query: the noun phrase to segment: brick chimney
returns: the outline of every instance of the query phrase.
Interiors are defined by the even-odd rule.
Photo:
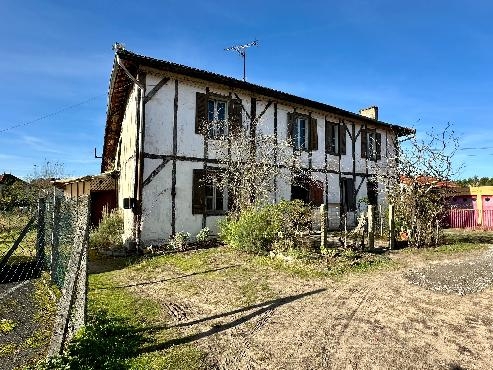
[[[359,110],[359,114],[365,117],[371,118],[377,120],[378,120],[378,107],[376,106],[370,106],[370,107]]]

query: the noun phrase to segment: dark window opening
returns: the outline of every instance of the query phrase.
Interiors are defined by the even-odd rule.
[[[378,183],[373,179],[368,179],[367,182],[367,191],[368,203],[371,205],[377,205],[378,203]]]
[[[341,196],[341,209],[344,213],[356,210],[356,196],[355,191],[354,182],[352,178],[342,178],[340,186]]]

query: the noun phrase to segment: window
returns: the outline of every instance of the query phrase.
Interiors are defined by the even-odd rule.
[[[296,150],[308,150],[308,146],[309,130],[307,119],[303,117],[297,117],[295,123],[293,133],[293,145]]]
[[[326,121],[325,139],[326,149],[326,153],[334,155],[346,154],[346,126]]]
[[[361,129],[361,157],[366,158],[373,161],[377,161],[381,159],[381,133],[379,133],[374,130],[367,130]]]
[[[241,127],[242,121],[242,107],[241,100],[237,99],[232,99],[226,96],[209,93],[204,93],[196,92],[196,99],[195,133],[205,135],[214,139],[218,139],[232,131],[234,132]]]
[[[323,197],[324,193],[324,187],[322,182],[317,180],[311,180],[308,178],[301,178],[299,177],[294,179],[291,188],[291,200],[297,199],[302,201],[313,206],[319,206],[324,203]]]
[[[292,143],[295,150],[310,151],[318,149],[317,120],[309,116],[296,113],[288,113],[288,138]]]
[[[227,120],[226,120],[228,116],[227,111],[227,102],[222,100],[210,99],[208,101],[208,124],[209,122],[208,133],[210,138],[218,139],[227,134]]]
[[[192,199],[192,214],[224,215],[227,210],[227,193],[212,183],[212,178],[206,175],[206,171],[202,169],[193,169],[193,176]],[[220,174],[220,170],[216,169],[209,169],[208,172],[211,176]]]
[[[342,178],[340,186],[341,196],[341,208],[344,213],[351,211],[356,211],[356,196],[355,191],[354,182],[352,178]]]

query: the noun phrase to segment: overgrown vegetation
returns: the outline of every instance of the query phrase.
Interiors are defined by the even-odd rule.
[[[279,203],[261,206],[253,206],[244,210],[236,217],[231,217],[225,220],[220,223],[220,238],[229,245],[237,249],[256,254],[266,253],[273,250],[284,252],[299,249],[306,248],[307,245],[306,238],[309,232],[310,210],[303,202],[298,200],[290,201],[283,200]]]
[[[109,212],[104,213],[99,226],[90,232],[89,241],[89,247],[103,251],[103,250],[108,251],[116,250],[122,248],[123,243],[122,238],[124,224],[123,223],[123,217],[121,211],[116,209]]]
[[[450,125],[447,125],[441,133],[432,128],[423,139],[414,136],[397,146],[398,152],[393,155],[389,155],[388,165],[380,169],[378,177],[387,192],[387,199],[395,208],[395,222],[397,231],[405,231],[410,247],[427,247],[439,245],[441,241],[442,231],[442,222],[448,207],[448,198],[452,195],[451,180],[456,174],[458,170],[453,164],[453,158],[459,146],[458,138]]]

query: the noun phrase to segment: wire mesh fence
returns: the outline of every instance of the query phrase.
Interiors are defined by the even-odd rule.
[[[50,355],[59,354],[74,332],[85,323],[87,271],[87,251],[90,208],[89,197],[65,198],[55,191],[52,195],[39,199],[37,209],[33,212],[22,211],[18,209],[0,214],[0,306],[4,299],[15,300],[17,291],[23,282],[40,277],[44,270],[62,293],[58,303],[58,311],[56,315],[49,350]],[[22,318],[22,312],[18,313]]]

